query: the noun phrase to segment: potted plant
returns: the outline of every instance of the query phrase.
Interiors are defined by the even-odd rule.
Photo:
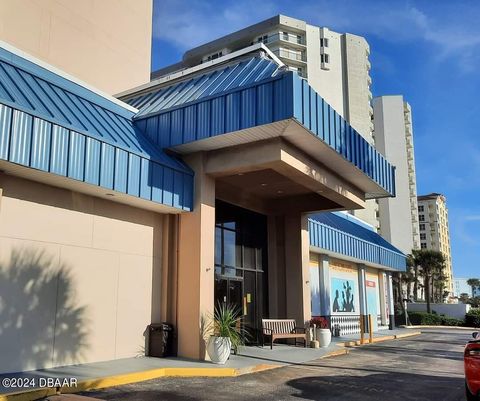
[[[310,327],[316,327],[316,340],[319,341],[319,347],[328,347],[331,342],[331,331],[330,331],[327,319],[323,317],[315,317],[310,320]]]
[[[241,321],[242,317],[240,309],[233,305],[228,305],[224,303],[219,303],[215,308],[209,329],[211,333],[207,345],[207,352],[212,362],[219,364],[225,364],[230,355],[232,347],[237,353],[238,347],[244,343],[244,335],[245,331],[241,326]]]

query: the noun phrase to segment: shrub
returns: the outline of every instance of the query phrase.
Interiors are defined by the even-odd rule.
[[[411,324],[416,325],[441,325],[442,321],[441,317],[435,314],[430,314],[426,312],[409,312],[408,314]]]
[[[477,309],[472,309],[466,314],[465,321],[467,327],[480,327],[480,308],[475,308]]]
[[[445,326],[463,326],[465,323],[465,321],[460,319],[453,318],[444,316],[442,316],[442,322],[441,324]]]
[[[426,312],[409,312],[408,315],[410,324],[415,325],[430,325],[437,326],[441,325],[448,326],[462,326],[466,323],[462,320],[432,313],[430,314]],[[396,324],[401,325],[405,324],[405,320],[404,315],[396,315]]]

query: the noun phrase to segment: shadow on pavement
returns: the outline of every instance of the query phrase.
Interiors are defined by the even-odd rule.
[[[457,378],[407,374],[395,372],[372,374],[361,376],[320,376],[306,377],[290,380],[285,384],[301,392],[291,396],[306,400],[320,400],[324,401],[343,400],[353,401],[358,400],[364,401],[375,400],[401,401],[410,400],[458,400],[458,396],[463,390],[464,383],[463,378]],[[448,394],[454,394],[449,399]]]
[[[188,395],[178,389],[175,389],[171,391],[163,391],[156,388],[151,391],[140,390],[130,391],[126,386],[125,391],[119,390],[115,391],[114,388],[107,392],[99,391],[101,392],[91,391],[82,395],[103,400],[117,400],[140,401],[157,401],[161,400],[176,401],[197,401],[206,399],[204,398],[199,398]]]

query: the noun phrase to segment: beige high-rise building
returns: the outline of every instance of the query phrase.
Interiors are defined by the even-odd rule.
[[[152,73],[152,78],[158,78],[174,72],[208,62],[257,43],[263,43],[291,70],[297,71],[299,75],[307,80],[314,90],[358,131],[369,143],[374,144],[372,116],[373,116],[370,70],[371,66],[369,60],[370,48],[365,38],[348,33],[337,33],[327,28],[311,25],[305,21],[281,15],[276,16],[187,51],[180,62]],[[376,201],[367,201],[365,209],[351,211],[351,213],[378,229],[378,205]]]
[[[109,94],[115,94],[135,86],[148,82],[150,78],[152,22],[152,0],[93,0],[83,1],[61,0],[1,0],[0,5],[0,40],[6,42],[27,53]]]
[[[379,199],[380,234],[404,253],[409,255],[413,249],[420,249],[420,240],[418,224],[417,194],[411,107],[401,95],[384,96],[373,99],[375,135],[376,148],[389,159],[396,167],[396,198]]]
[[[448,217],[448,211],[446,203],[446,196],[436,193],[432,193],[427,195],[418,196],[418,202],[419,224],[421,249],[430,249],[440,251],[445,256],[446,262],[445,274],[447,278],[446,289],[451,295],[453,293],[452,264],[450,240]]]

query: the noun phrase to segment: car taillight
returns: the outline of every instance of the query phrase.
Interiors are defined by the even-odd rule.
[[[466,357],[480,358],[480,343],[472,343],[466,345],[464,355]]]

